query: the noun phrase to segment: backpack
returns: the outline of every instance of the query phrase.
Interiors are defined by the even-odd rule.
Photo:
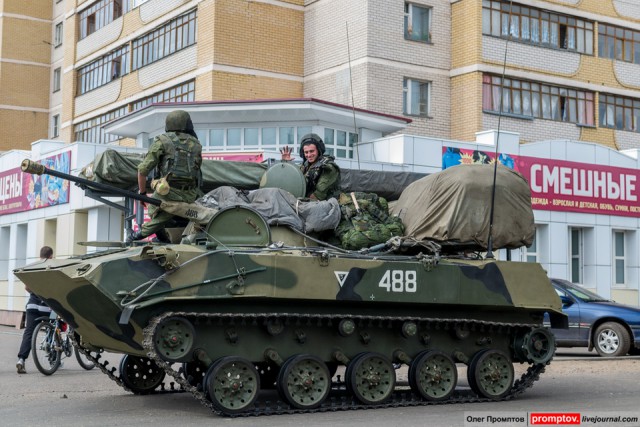
[[[200,143],[192,136],[185,134],[186,138],[180,138],[175,132],[169,132],[158,136],[163,146],[165,154],[158,168],[160,177],[165,177],[170,185],[193,185],[194,187],[198,185],[201,177],[200,165],[201,153],[202,149]]]
[[[373,246],[380,243],[384,243],[394,236],[402,236],[404,232],[404,227],[399,217],[389,215],[387,200],[372,193],[355,192],[354,195],[358,206],[356,206],[350,194],[341,193],[338,200],[341,209],[342,219],[335,231],[343,249],[356,250]]]

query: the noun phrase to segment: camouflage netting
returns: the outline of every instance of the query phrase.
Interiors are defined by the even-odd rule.
[[[340,206],[342,219],[335,231],[342,248],[350,250],[356,250],[387,242],[391,237],[403,235],[404,227],[399,217],[389,215],[389,208],[386,200],[374,193],[355,192],[350,194],[341,193],[338,202]]]
[[[392,207],[391,212],[401,218],[405,226],[405,235],[421,240],[434,240],[438,242],[469,246],[474,249],[486,250],[488,245],[490,213],[494,172],[494,165],[474,165],[455,166],[438,173],[430,175],[411,184],[404,190],[397,203]],[[535,232],[529,185],[522,175],[499,164],[497,171],[493,228],[493,249],[508,248],[513,249],[532,244]]]

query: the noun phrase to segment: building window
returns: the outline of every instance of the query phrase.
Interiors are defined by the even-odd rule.
[[[625,246],[625,233],[621,231],[614,231],[613,236],[613,244],[614,248],[613,252],[614,258],[613,260],[614,264],[614,285],[625,285],[626,281],[625,276],[626,255]]]
[[[405,3],[404,30],[404,37],[408,40],[427,42],[431,41],[430,27],[431,21],[431,8],[420,6],[410,3]]]
[[[202,144],[220,150],[236,151],[241,149],[256,150],[271,150],[276,151],[282,147],[287,146],[292,147],[295,158],[299,151],[299,142],[303,136],[313,131],[312,126],[286,127],[258,127],[236,128],[222,128],[203,130],[203,136],[200,140]],[[326,128],[318,134],[323,138],[326,150],[325,154],[344,159],[353,158],[353,147],[358,141],[357,134],[337,129]]]
[[[429,82],[405,78],[403,84],[403,114],[410,115],[428,117],[430,108],[429,101],[430,88],[431,83]]]
[[[121,137],[114,135],[106,134],[101,126],[110,121],[123,116],[128,112],[127,106],[125,106],[77,124],[74,128],[75,141],[104,144],[118,140]]]
[[[53,75],[53,92],[57,92],[60,91],[61,87],[61,68],[59,67],[54,70]]]
[[[599,101],[599,123],[601,127],[638,132],[638,127],[640,119],[640,100],[604,94],[600,94]]]
[[[583,231],[579,228],[570,228],[570,273],[571,281],[575,283],[581,284],[583,280]]]
[[[356,145],[358,138],[357,134],[343,130],[327,128],[325,128],[323,141],[325,144],[326,150],[326,154],[335,156],[336,158],[345,159],[352,159],[353,157],[354,145]],[[303,135],[299,131],[299,140]]]
[[[77,94],[81,95],[106,84],[128,73],[129,71],[128,60],[129,46],[126,45],[92,62],[78,70],[78,81]]]
[[[186,14],[172,20],[151,32],[133,41],[132,47],[133,59],[132,69],[135,70],[150,64],[196,43],[196,11],[194,10]]]
[[[553,13],[540,9],[513,4],[507,0],[483,0],[483,14],[482,18],[483,34],[490,35],[536,45],[568,50],[591,55],[593,54],[593,41],[594,23],[568,16]]]
[[[52,137],[55,138],[59,136],[60,128],[60,116],[61,115],[57,114],[52,117]]]
[[[138,7],[142,4],[148,1],[149,0],[130,0],[131,2],[131,9]]]
[[[123,0],[100,0],[83,10],[80,14],[80,39],[82,39],[102,28],[121,16],[123,12],[122,3]]]
[[[640,64],[640,32],[632,30],[599,23],[598,28],[598,53],[599,57],[613,59]]]
[[[58,47],[62,45],[63,41],[63,22],[61,22],[55,25],[54,42],[54,47]]]
[[[593,126],[594,122],[595,98],[593,92],[579,90],[507,78],[502,82],[502,77],[484,74],[483,79],[483,111],[500,112],[500,106],[503,113],[535,118],[547,119]]]
[[[131,104],[131,111],[136,111],[149,105],[156,103],[167,103],[190,102],[195,100],[195,81],[191,80],[191,81],[178,85],[139,100]]]

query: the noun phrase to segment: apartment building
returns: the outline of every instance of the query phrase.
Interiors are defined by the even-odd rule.
[[[7,0],[2,3],[3,41],[0,52],[0,121],[7,130],[0,140],[0,149],[27,148],[33,140],[44,138],[107,144],[136,144],[128,138],[104,132],[103,124],[158,102],[254,100],[311,98],[412,119],[404,134],[473,141],[477,132],[496,128],[520,133],[522,143],[554,138],[596,142],[617,150],[639,147],[638,123],[640,116],[640,22],[640,4],[626,0],[257,0],[55,0],[37,3]]]

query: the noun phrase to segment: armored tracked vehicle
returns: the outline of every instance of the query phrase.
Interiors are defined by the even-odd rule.
[[[124,354],[118,370],[99,364],[105,374],[133,393],[149,393],[159,388],[166,376],[218,414],[235,416],[510,399],[532,385],[555,354],[554,336],[541,324],[547,312],[554,327],[567,327],[559,299],[540,264],[501,261],[449,251],[444,256],[438,243],[398,237],[387,244],[358,251],[346,251],[288,227],[268,224],[260,213],[248,206],[234,206],[218,210],[204,227],[204,239],[195,239],[189,244],[153,244],[116,248],[75,258],[40,261],[13,271],[73,327],[86,353],[98,363],[101,350]],[[25,160],[24,172],[56,174],[73,181],[79,180]],[[458,368],[466,365],[469,389],[458,387]],[[398,366],[408,365],[408,382],[397,381]],[[527,367],[516,379],[514,363]]]

